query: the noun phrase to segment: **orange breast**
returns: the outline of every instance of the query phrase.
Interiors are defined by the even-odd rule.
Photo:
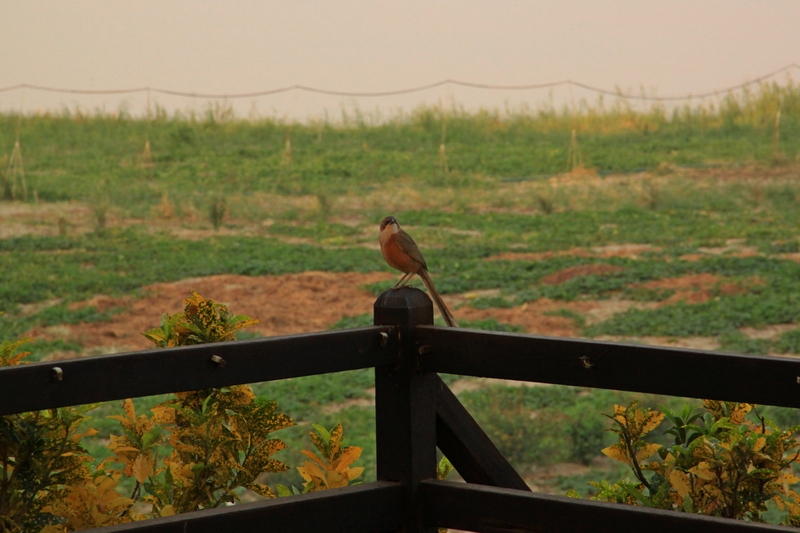
[[[389,265],[403,273],[418,272],[422,265],[405,252],[397,242],[397,234],[392,234],[380,240],[382,255]]]

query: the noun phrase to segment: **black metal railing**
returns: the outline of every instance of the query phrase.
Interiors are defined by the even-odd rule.
[[[94,531],[165,533],[376,531],[434,532],[438,526],[478,532],[552,531],[557,532],[618,532],[623,531],[676,532],[792,531],[783,527],[533,493],[439,377],[442,373],[738,401],[800,408],[800,360],[764,356],[734,355],[688,350],[434,327],[431,300],[420,290],[406,288],[384,292],[375,303],[375,326],[347,330],[129,353],[0,368],[0,415],[119,399],[368,368],[375,368],[377,482],[103,528]],[[436,447],[448,457],[467,484],[436,480]]]

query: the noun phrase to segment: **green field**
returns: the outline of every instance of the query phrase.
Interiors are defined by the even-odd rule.
[[[421,245],[440,291],[456,300],[455,316],[481,309],[487,317],[465,321],[468,326],[524,332],[526,326],[491,317],[493,312],[548,303],[549,317],[564,320],[579,336],[676,345],[702,340],[711,350],[800,355],[800,89],[789,83],[729,97],[716,106],[638,111],[621,105],[513,114],[422,109],[377,125],[356,117],[339,124],[239,120],[213,113],[198,117],[158,115],[151,121],[116,115],[89,115],[76,112],[31,116],[0,116],[0,167],[7,169],[15,139],[19,138],[24,160],[26,197],[20,173],[4,173],[0,208],[0,311],[0,340],[20,338],[33,328],[106,321],[125,310],[69,306],[98,294],[139,298],[144,285],[217,274],[278,275],[316,270],[339,272],[389,271],[374,247],[380,218],[393,213]],[[610,437],[602,413],[635,397],[647,405],[684,401],[559,387],[517,388],[491,384],[459,395],[518,468],[527,474],[541,467],[568,462],[590,466]],[[372,377],[367,371],[255,386],[259,393],[278,400],[282,409],[297,420],[325,424],[343,421],[351,443],[365,446],[366,478],[374,478],[373,413],[369,407],[352,406],[330,413],[325,405],[367,397]],[[80,343],[67,338],[34,341],[32,359],[86,353]],[[547,480],[549,490],[587,489],[583,481],[599,477],[591,471]],[[106,436],[115,424],[101,417],[117,407],[103,406],[96,419]],[[369,316],[343,317],[333,328],[369,323]],[[296,450],[308,426],[284,431]],[[800,419],[790,411],[772,410],[769,415],[786,423]],[[649,245],[636,254],[611,253],[620,245]],[[562,272],[584,272],[555,283],[547,281]],[[705,280],[702,286],[671,284],[667,280]],[[582,166],[573,169],[573,153],[579,153]],[[368,286],[377,295],[388,284]],[[153,309],[154,324],[166,309]],[[152,159],[143,153],[148,141]]]

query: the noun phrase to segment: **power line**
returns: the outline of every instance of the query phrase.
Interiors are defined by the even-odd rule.
[[[293,91],[301,91],[334,96],[357,97],[386,97],[420,92],[446,85],[453,85],[477,89],[514,91],[543,89],[567,85],[606,95],[628,99],[651,101],[677,101],[723,95],[760,83],[792,69],[800,69],[800,64],[792,63],[781,68],[743,83],[719,90],[676,96],[652,96],[631,94],[601,88],[570,79],[545,83],[521,85],[498,85],[469,82],[449,78],[436,82],[409,88],[375,92],[355,92],[324,89],[297,84],[273,89],[246,93],[232,93],[226,94],[186,92],[147,86],[134,88],[99,90],[73,89],[26,84],[21,84],[0,88],[0,93],[22,89],[27,89],[48,92],[71,94],[94,95],[128,94],[146,92],[191,98],[216,99],[238,99],[268,96]]]

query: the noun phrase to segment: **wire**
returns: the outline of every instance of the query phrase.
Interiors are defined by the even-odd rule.
[[[653,96],[630,94],[619,91],[612,91],[569,79],[547,83],[520,85],[498,85],[469,82],[449,78],[436,82],[409,88],[375,92],[355,92],[324,89],[297,84],[278,88],[254,92],[225,94],[185,92],[146,86],[126,89],[94,90],[60,88],[28,84],[21,84],[0,88],[0,93],[21,89],[27,89],[47,92],[92,95],[126,94],[147,92],[191,98],[216,99],[236,99],[268,96],[293,91],[301,91],[326,95],[352,97],[386,97],[420,92],[446,85],[453,85],[477,89],[514,91],[543,89],[565,85],[572,86],[605,95],[628,99],[652,101],[675,101],[723,95],[757,84],[792,69],[800,69],[800,64],[792,63],[749,81],[723,89],[695,94],[672,96]]]

